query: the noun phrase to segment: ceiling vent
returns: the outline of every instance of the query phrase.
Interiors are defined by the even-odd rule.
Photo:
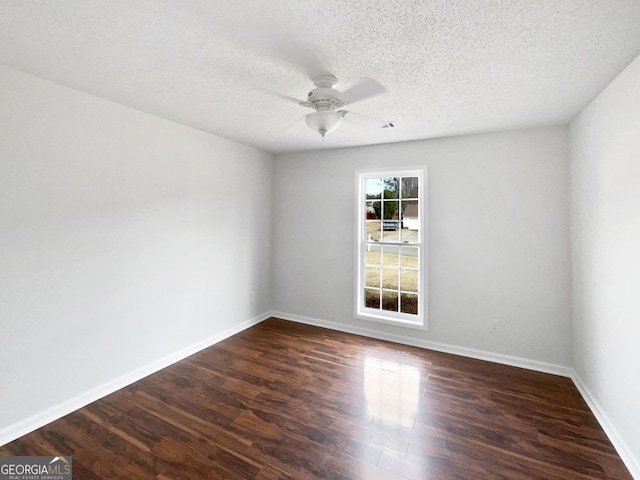
[[[393,121],[390,121],[385,124],[382,128],[396,128],[396,123]]]

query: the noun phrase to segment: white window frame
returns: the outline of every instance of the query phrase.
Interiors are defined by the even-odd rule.
[[[428,254],[427,243],[428,233],[427,226],[428,196],[427,169],[424,165],[420,167],[410,167],[356,171],[356,200],[355,213],[356,229],[355,248],[354,317],[360,319],[426,330],[428,317],[427,310],[428,306],[427,295],[428,290],[427,279]],[[376,178],[388,178],[390,177],[419,177],[419,185],[418,207],[420,225],[418,242],[409,245],[419,247],[419,262],[418,315],[370,308],[365,306],[365,249],[370,242],[366,238],[365,192],[367,179]],[[382,240],[378,244],[382,246],[387,245],[402,246],[407,244],[399,242],[389,242]]]

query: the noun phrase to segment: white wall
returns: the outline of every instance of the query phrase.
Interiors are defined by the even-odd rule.
[[[571,149],[572,209],[571,236],[573,260],[573,297],[574,365],[583,387],[591,397],[604,422],[609,426],[609,436],[618,441],[616,446],[640,479],[640,56],[605,89],[571,125]]]
[[[0,436],[9,426],[189,347],[260,316],[270,309],[270,251],[272,155],[53,84],[0,66],[0,305]],[[257,302],[249,304],[250,289],[256,289]]]
[[[331,322],[351,330],[364,329],[407,340],[424,340],[565,366],[571,363],[569,235],[568,216],[568,133],[565,127],[558,127],[346,149],[276,155],[274,171],[274,211],[273,302],[275,310],[292,318]],[[423,332],[353,319],[354,221],[354,174],[355,170],[393,166],[415,166],[428,165],[429,187],[429,331]],[[489,332],[490,319],[499,319],[500,334]]]

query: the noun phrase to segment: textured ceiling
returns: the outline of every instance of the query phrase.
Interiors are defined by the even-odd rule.
[[[504,129],[564,123],[570,120],[640,53],[640,0],[501,0],[365,1],[325,0],[321,2],[282,0],[257,1],[233,0],[2,0],[0,7],[0,63],[13,68],[171,120],[273,152],[383,143]],[[306,126],[303,115],[312,112],[285,97],[304,99],[313,86],[310,77],[325,70],[339,77],[338,89],[347,89],[370,77],[385,86],[388,92],[348,107],[353,111],[397,123],[397,129],[365,128],[346,123],[323,140]]]

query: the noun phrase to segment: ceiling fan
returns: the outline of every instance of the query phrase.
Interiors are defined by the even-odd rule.
[[[305,116],[306,124],[313,130],[316,131],[324,138],[326,134],[332,132],[340,126],[345,118],[361,125],[383,127],[387,122],[376,119],[342,109],[345,106],[369,98],[387,91],[385,87],[373,80],[369,79],[343,92],[336,89],[337,79],[333,74],[322,74],[314,77],[313,82],[316,88],[309,92],[307,100],[297,102],[303,106],[312,108],[316,111]]]

